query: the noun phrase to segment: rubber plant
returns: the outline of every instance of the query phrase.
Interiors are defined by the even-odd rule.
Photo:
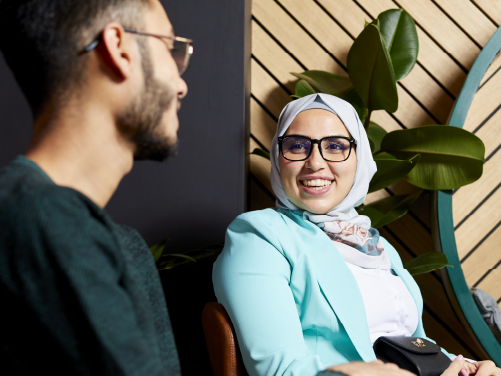
[[[366,129],[377,168],[377,172],[370,182],[369,193],[385,188],[403,179],[420,189],[413,194],[392,196],[357,208],[358,213],[370,216],[374,228],[382,227],[406,214],[424,190],[452,190],[471,183],[482,177],[485,149],[483,142],[473,134],[463,129],[444,125],[427,125],[412,129],[405,129],[389,132],[371,120],[372,112],[382,110],[392,113],[398,109],[398,99],[397,83],[410,73],[417,61],[419,45],[416,27],[413,19],[405,10],[391,9],[380,14],[374,21],[367,23],[351,47],[347,59],[348,77],[333,74],[329,72],[314,70],[291,74],[298,78],[293,99],[316,93],[327,93],[345,100],[353,105]],[[416,258],[405,265],[411,274],[419,274],[449,266],[446,255],[436,252],[428,252]],[[252,153],[269,159],[269,153],[261,149],[255,149]]]

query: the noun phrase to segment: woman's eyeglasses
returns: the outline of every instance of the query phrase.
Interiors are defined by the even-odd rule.
[[[311,139],[304,136],[291,135],[278,138],[279,149],[285,159],[291,161],[302,161],[308,159],[311,155],[314,144],[318,144],[320,153],[324,160],[331,162],[343,162],[349,158],[353,144],[355,144],[355,140],[350,137],[337,136],[333,137],[327,137],[320,139]]]
[[[191,56],[193,53],[193,41],[190,39],[179,37],[165,36],[154,34],[139,32],[133,29],[128,28],[124,28],[125,32],[131,33],[142,36],[148,36],[155,37],[161,39],[166,39],[173,42],[173,47],[170,52],[177,66],[180,76],[188,69],[190,61]],[[90,52],[95,49],[101,40],[101,36],[100,36],[84,48],[82,52],[86,53]]]

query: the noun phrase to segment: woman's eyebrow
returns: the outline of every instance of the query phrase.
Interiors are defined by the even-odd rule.
[[[329,135],[321,138],[339,137],[350,137],[348,134],[348,136],[340,134],[335,134],[333,135]]]

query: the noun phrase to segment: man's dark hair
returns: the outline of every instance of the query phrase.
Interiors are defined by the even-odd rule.
[[[38,116],[49,99],[63,101],[70,91],[83,84],[83,75],[87,58],[86,54],[82,54],[83,48],[97,37],[108,23],[114,21],[131,28],[140,28],[142,24],[142,10],[151,0],[0,0],[0,48],[17,81],[31,106],[34,116]]]

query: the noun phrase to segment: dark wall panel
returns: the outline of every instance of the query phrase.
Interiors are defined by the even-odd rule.
[[[0,167],[4,166],[18,155],[23,153],[28,144],[32,129],[32,117],[31,112],[25,99],[15,80],[5,62],[0,52]]]
[[[136,163],[133,170],[123,181],[106,209],[116,222],[127,224],[135,228],[152,244],[164,238],[171,238],[169,249],[181,251],[208,244],[222,242],[227,225],[245,209],[247,165],[246,142],[249,125],[247,109],[250,89],[248,69],[250,62],[250,1],[220,0],[164,0],[163,3],[178,35],[194,39],[194,53],[191,65],[184,77],[190,90],[180,110],[179,155],[164,163],[142,162]],[[0,166],[4,166],[17,155],[24,152],[31,130],[31,115],[23,98],[4,62],[0,59]]]

